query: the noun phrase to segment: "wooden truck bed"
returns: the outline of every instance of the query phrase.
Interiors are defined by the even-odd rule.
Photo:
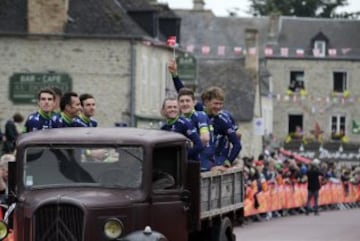
[[[201,193],[200,198],[200,219],[211,218],[211,217],[235,211],[243,208],[243,173],[241,168],[233,168],[235,169],[230,169],[224,172],[207,172],[201,173],[200,184]]]

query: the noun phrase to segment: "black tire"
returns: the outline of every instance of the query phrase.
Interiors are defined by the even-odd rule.
[[[211,240],[214,241],[236,241],[236,238],[233,232],[233,227],[230,218],[226,217],[223,217],[218,224],[213,227],[213,236]]]

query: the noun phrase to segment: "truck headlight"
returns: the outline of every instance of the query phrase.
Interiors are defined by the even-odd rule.
[[[0,221],[0,240],[2,240],[6,238],[8,234],[8,228],[6,223],[2,221]]]
[[[115,239],[119,238],[123,232],[123,224],[120,220],[115,218],[111,218],[106,221],[104,225],[104,233],[107,238],[112,240]]]

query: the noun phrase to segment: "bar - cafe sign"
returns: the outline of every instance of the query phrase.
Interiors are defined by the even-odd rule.
[[[10,77],[9,82],[9,97],[12,102],[16,104],[32,104],[37,102],[37,96],[38,91],[42,88],[49,87],[58,87],[64,92],[70,91],[72,88],[72,79],[68,74],[64,73],[48,72],[50,73],[15,73]]]

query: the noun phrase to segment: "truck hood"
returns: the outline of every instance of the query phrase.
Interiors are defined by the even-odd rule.
[[[105,188],[93,188],[61,188],[51,189],[31,190],[24,192],[24,194],[19,197],[19,201],[26,200],[25,206],[32,208],[37,208],[28,206],[29,205],[39,206],[45,203],[57,203],[59,202],[73,204],[80,204],[88,208],[92,209],[92,208],[108,206],[109,207],[115,207],[126,206],[135,203],[141,202],[145,200],[146,196],[143,190],[135,189],[137,190],[124,190]]]

